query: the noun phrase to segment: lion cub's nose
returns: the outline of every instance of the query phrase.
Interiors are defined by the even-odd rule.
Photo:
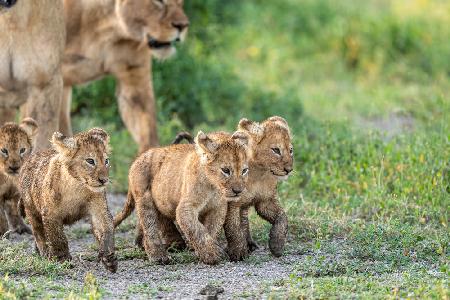
[[[287,168],[284,168],[285,173],[286,171],[286,175],[287,175],[292,172],[293,168],[291,167],[286,167]]]
[[[232,188],[232,191],[237,195],[241,194],[243,190],[240,188]]]
[[[108,179],[106,178],[99,178],[98,181],[103,185],[105,185],[108,181]]]
[[[174,22],[173,21],[172,26],[176,28],[181,32],[186,28],[189,26],[189,22]]]
[[[16,173],[20,168],[21,167],[15,166],[10,166],[9,168],[11,172]]]

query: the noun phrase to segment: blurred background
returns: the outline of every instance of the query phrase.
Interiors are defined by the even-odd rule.
[[[195,133],[199,129],[207,131],[221,129],[232,131],[241,117],[262,120],[272,115],[280,115],[288,120],[295,134],[296,171],[294,176],[280,187],[281,198],[291,216],[302,216],[302,229],[310,216],[311,222],[328,217],[335,223],[349,214],[366,219],[395,217],[401,220],[443,224],[448,222],[448,199],[450,175],[449,157],[450,71],[450,0],[372,0],[362,1],[340,0],[284,0],[274,1],[252,0],[185,0],[185,9],[191,21],[189,36],[174,58],[163,62],[154,61],[153,70],[155,93],[158,106],[159,133],[162,145],[169,143],[180,129]],[[136,154],[137,148],[121,122],[115,98],[115,81],[109,78],[75,90],[72,108],[76,130],[102,125],[111,133],[113,150],[113,192],[124,192],[127,188],[127,170]]]

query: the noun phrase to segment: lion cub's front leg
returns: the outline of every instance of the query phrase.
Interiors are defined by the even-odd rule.
[[[256,203],[255,206],[256,211],[261,217],[273,225],[269,234],[269,247],[272,254],[277,257],[281,256],[283,252],[285,243],[287,238],[288,226],[288,221],[287,216],[283,209],[276,198],[261,201]]]
[[[42,215],[42,221],[45,234],[45,245],[46,243],[48,254],[45,250],[43,254],[51,258],[55,258],[60,261],[64,261],[71,260],[72,258],[69,252],[68,242],[66,237],[64,233],[63,223],[59,220],[58,216],[53,215],[48,213]]]
[[[112,216],[108,209],[107,205],[106,194],[102,194],[91,200],[91,204],[89,210],[91,218],[92,231],[99,245],[99,258],[107,270],[116,273],[118,265],[117,258],[115,254],[114,231],[113,220]]]
[[[249,252],[247,244],[247,240],[246,233],[244,229],[241,225],[241,209],[239,205],[231,202],[228,206],[228,210],[224,226],[226,239],[228,244],[228,253],[230,260],[235,261],[243,260],[248,256]]]
[[[18,207],[19,195],[17,194],[12,198],[5,201],[5,211],[9,222],[11,227],[16,233],[21,234],[26,233],[31,234],[32,232],[30,228],[25,224],[23,220],[20,216],[19,214]]]
[[[184,234],[188,243],[193,249],[203,263],[213,265],[219,263],[223,255],[223,251],[218,244],[217,238],[208,232],[208,228],[199,222],[199,214],[195,207],[182,200],[176,211],[176,220],[181,230]],[[220,219],[216,219],[211,216],[206,223],[211,231],[217,231],[216,226],[208,222],[216,222],[220,229],[223,225],[224,218]]]

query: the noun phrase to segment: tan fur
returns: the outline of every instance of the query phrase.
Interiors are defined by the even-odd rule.
[[[20,125],[12,123],[8,123],[0,127],[0,238],[8,229],[8,222],[10,230],[19,233],[31,233],[31,230],[25,225],[18,212],[18,202],[20,197],[17,179],[20,170],[25,160],[29,157],[33,150],[33,139],[37,130],[37,124],[33,119],[27,118],[22,121]]]
[[[238,129],[248,133],[250,137],[250,148],[248,192],[238,202],[229,204],[225,225],[225,234],[227,238],[229,255],[231,260],[241,260],[257,247],[250,234],[248,218],[248,209],[253,205],[258,215],[272,224],[269,241],[269,246],[273,255],[278,257],[282,254],[287,234],[287,217],[277,198],[277,181],[287,179],[293,168],[293,154],[291,133],[287,122],[282,117],[272,117],[260,124],[243,118],[239,124]],[[280,155],[276,154],[273,149],[279,149]]]
[[[197,136],[195,145],[186,144],[148,150],[133,163],[129,173],[129,186],[128,199],[122,213],[115,217],[115,227],[129,215],[135,204],[138,218],[138,228],[143,234],[143,245],[149,257],[161,263],[165,263],[169,261],[166,250],[173,242],[182,244],[182,239],[174,224],[175,220],[187,242],[195,251],[202,262],[209,264],[218,263],[221,258],[222,249],[217,245],[217,238],[224,223],[228,202],[238,201],[241,195],[245,193],[248,169],[247,164],[247,150],[248,136],[238,131],[232,135],[225,133],[216,133],[207,135],[201,132]]]
[[[39,150],[48,147],[51,135],[58,127],[59,122],[58,118],[63,88],[61,69],[61,63],[65,42],[65,31],[63,15],[63,6],[61,0],[20,0],[10,8],[3,8],[0,14],[0,124],[14,120],[16,110],[22,105],[26,103],[22,113],[24,117],[31,117],[37,121],[41,127],[37,135],[36,145]]]
[[[101,129],[92,129],[86,132],[78,134],[73,137],[66,137],[59,133],[54,133],[52,141],[53,149],[37,153],[31,156],[24,165],[20,174],[20,185],[23,205],[27,216],[31,224],[38,251],[43,256],[64,260],[71,259],[68,247],[68,243],[62,225],[71,224],[85,217],[89,217],[92,225],[92,231],[99,244],[99,258],[108,270],[115,272],[117,268],[117,260],[114,253],[114,230],[112,216],[108,209],[105,189],[108,182],[109,166],[108,154],[109,150],[109,137],[106,132]]]
[[[107,75],[113,75],[117,81],[117,95],[122,118],[142,152],[150,147],[158,144],[155,103],[151,74],[151,55],[165,58],[176,52],[173,46],[159,49],[151,48],[148,43],[153,40],[164,42],[170,42],[184,39],[187,33],[188,21],[182,7],[182,0],[64,0],[67,31],[67,44],[64,56],[63,69],[65,87],[61,113],[60,131],[67,135],[71,135],[70,114],[71,91],[73,86],[82,84],[99,79]]]

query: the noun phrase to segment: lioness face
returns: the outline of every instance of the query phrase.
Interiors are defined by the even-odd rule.
[[[248,136],[241,132],[237,132],[232,135],[225,133],[216,133],[207,135],[199,131],[196,140],[197,153],[200,155],[202,166],[209,181],[215,185],[227,201],[237,201],[246,189],[249,172],[247,158],[247,154]]]
[[[66,137],[59,133],[54,134],[52,143],[56,149],[64,158],[69,174],[86,185],[92,192],[103,192],[109,182],[109,171],[110,165],[108,156],[109,152],[109,137],[106,132],[101,129],[95,128],[86,132],[78,134],[73,137]]]
[[[250,150],[253,162],[259,167],[269,172],[279,180],[286,180],[293,170],[293,148],[292,141],[288,124],[282,117],[272,117],[260,124],[246,119],[242,119],[239,124],[239,129],[247,132],[250,136]]]
[[[120,25],[129,37],[137,41],[146,43],[152,50],[152,54],[159,58],[167,58],[175,52],[175,43],[184,40],[187,34],[189,21],[183,10],[183,0],[118,0],[116,3],[116,13],[120,21]]]
[[[36,122],[29,118],[25,120],[19,125],[12,123],[7,123],[0,128],[0,170],[6,174],[14,177],[18,175],[24,161],[32,152],[32,139],[37,128]]]

